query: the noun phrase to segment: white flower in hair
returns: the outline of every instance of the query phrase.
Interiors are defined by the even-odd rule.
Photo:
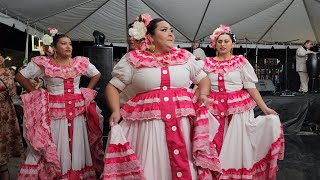
[[[46,34],[41,38],[43,39],[41,39],[44,45],[51,45],[51,44],[53,41],[53,37],[47,34]]]
[[[57,33],[59,31],[55,28],[48,28],[48,32],[46,33],[45,34],[41,39],[43,43],[43,46],[39,46],[38,49],[40,50],[40,54],[43,55],[44,55],[44,53],[50,56],[54,54],[53,49],[52,50],[51,46],[53,42],[53,35],[54,37]]]
[[[134,22],[133,26],[132,24],[133,27],[129,29],[129,35],[132,37],[134,37],[134,39],[139,40],[143,39],[144,37],[145,39],[146,31],[147,31],[146,27],[144,23],[139,21],[135,21],[137,22]]]

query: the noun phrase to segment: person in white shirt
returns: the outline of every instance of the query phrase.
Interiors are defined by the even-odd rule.
[[[314,52],[309,49],[312,47],[312,42],[311,40],[307,40],[303,45],[304,46],[299,47],[296,52],[296,70],[298,73],[300,77],[300,85],[299,92],[301,92],[306,93],[308,90],[308,85],[309,79],[307,71],[306,62],[307,58],[307,54],[314,53]]]
[[[206,55],[203,49],[200,48],[200,44],[197,42],[193,42],[192,44],[193,54],[196,58],[196,60],[202,60],[207,57],[206,56]]]

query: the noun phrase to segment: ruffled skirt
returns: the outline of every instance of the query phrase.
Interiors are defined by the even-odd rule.
[[[165,123],[161,120],[156,120],[134,121],[126,120],[119,123],[126,138],[138,159],[139,163],[142,167],[144,175],[147,180],[168,180],[172,179],[172,176],[183,176],[183,174],[172,174],[167,144],[165,129]],[[190,170],[193,179],[197,179],[196,167],[194,166],[192,158],[191,145],[191,130],[190,123],[188,118],[181,118],[180,125],[186,145]],[[127,172],[130,172],[129,168]]]
[[[230,116],[222,117],[214,116],[220,123],[219,131],[216,135],[214,142],[218,150],[219,148],[220,141],[223,141],[220,154],[219,156],[223,173],[220,178],[224,180],[229,179],[251,179],[258,180],[275,179],[278,168],[277,163],[278,159],[282,160],[284,156],[284,139],[282,127],[279,117],[275,115],[261,116],[254,118],[254,114],[253,110],[252,110]]]
[[[85,179],[96,179],[95,171],[94,169],[89,146],[86,122],[84,116],[80,115],[73,120],[74,124],[73,132],[72,145],[72,153],[71,155],[69,146],[68,125],[68,119],[56,120],[51,120],[51,130],[53,141],[57,148],[58,156],[61,168],[61,172],[62,176],[58,179],[72,179],[72,176],[79,177]],[[39,163],[41,163],[40,159],[41,157],[37,151],[35,151],[28,143],[28,148],[27,157],[21,171],[26,171],[28,168],[31,172],[33,168],[38,168]],[[19,179],[23,179],[23,175],[21,175]],[[39,176],[36,173],[35,177]]]
[[[49,97],[47,91],[43,90],[40,90],[24,95],[23,99],[24,105],[29,104],[31,106],[25,106],[24,113],[24,136],[28,144],[28,151],[25,161],[21,166],[19,175],[19,179],[66,179],[70,180],[87,179],[96,179],[96,170],[99,170],[98,166],[100,165],[102,170],[103,150],[99,143],[101,137],[99,136],[102,126],[103,117],[101,115],[101,110],[93,103],[87,106],[87,110],[85,114],[79,115],[72,119],[72,123],[66,118],[61,118],[61,119],[49,117],[48,98]],[[98,163],[97,157],[101,155],[101,164]]]

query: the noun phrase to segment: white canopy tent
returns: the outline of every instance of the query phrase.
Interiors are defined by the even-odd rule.
[[[127,24],[133,21],[139,14],[147,12],[154,18],[160,17],[170,22],[174,29],[177,43],[181,46],[190,46],[190,42],[194,40],[201,40],[205,46],[209,43],[209,35],[221,24],[230,25],[237,37],[238,43],[249,44],[249,47],[268,48],[272,45],[276,48],[282,48],[286,45],[291,45],[300,44],[309,39],[315,42],[319,42],[320,38],[320,24],[316,22],[320,19],[320,0],[197,0],[116,0],[56,0],[52,1],[34,0],[22,1],[24,0],[0,0],[0,8],[3,14],[0,17],[0,22],[5,23],[3,16],[11,16],[17,21],[27,24],[41,32],[48,27],[54,27],[58,28],[60,33],[65,33],[74,40],[85,41],[93,41],[92,31],[97,30],[105,34],[106,38],[106,43],[112,43],[115,45],[125,45],[127,30]]]

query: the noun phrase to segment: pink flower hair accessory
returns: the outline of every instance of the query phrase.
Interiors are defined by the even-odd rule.
[[[42,55],[46,54],[50,56],[54,54],[54,52],[51,46],[52,46],[53,40],[53,36],[55,36],[58,32],[59,31],[55,28],[48,28],[48,30],[41,39],[43,45],[36,48],[40,49],[40,54],[42,54]]]
[[[138,48],[141,50],[147,50],[149,47],[150,42],[149,41],[146,37],[147,30],[147,26],[152,20],[152,18],[150,14],[146,13],[139,15],[131,25],[133,27],[129,28],[129,32],[130,40],[134,40],[138,42],[140,47]]]
[[[142,14],[138,17],[135,19],[138,21],[143,21],[146,27],[152,20],[152,18],[150,14],[146,13],[145,13],[143,14]]]
[[[58,29],[54,28],[48,28],[49,31],[51,35],[52,36],[56,35],[58,33]]]
[[[228,26],[224,25],[220,25],[220,27],[214,30],[212,35],[210,36],[211,42],[211,46],[214,48],[216,48],[216,41],[219,36],[224,33],[226,33],[231,34],[234,42],[236,42],[236,40],[235,35],[231,32],[231,28]]]

